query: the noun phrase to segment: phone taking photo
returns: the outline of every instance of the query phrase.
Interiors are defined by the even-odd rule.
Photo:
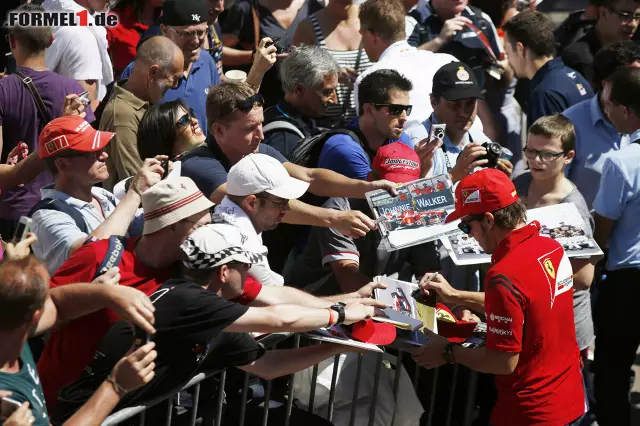
[[[26,216],[21,216],[19,220],[14,234],[13,241],[16,243],[21,241],[25,239],[27,234],[30,232],[30,228],[32,219]]]
[[[23,404],[9,397],[2,397],[0,400],[0,421],[4,421],[10,417],[16,410],[22,406]]]
[[[78,95],[78,96],[77,100],[84,105],[86,105],[90,103],[90,101],[88,91],[85,91]]]

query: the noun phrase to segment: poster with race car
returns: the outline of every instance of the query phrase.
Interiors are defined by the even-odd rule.
[[[391,316],[393,321],[383,321],[386,322],[395,323],[396,327],[414,332],[417,331],[424,326],[437,333],[437,326],[435,310],[435,298],[431,301],[422,303],[418,303],[412,295],[418,288],[418,284],[394,279],[384,276],[376,276],[372,281],[386,284],[386,289],[378,288],[374,290],[374,298],[383,302],[391,308],[385,309],[385,313],[390,309],[407,317],[405,321],[398,315]],[[378,317],[374,317],[373,320],[383,320]],[[404,324],[399,324],[401,320]]]
[[[446,233],[457,229],[455,224],[444,224],[446,217],[454,208],[454,199],[451,188],[452,183],[448,175],[441,175],[431,178],[421,179],[407,183],[398,188],[398,194],[394,197],[388,191],[382,190],[373,191],[366,194],[368,202],[373,212],[386,249],[392,251],[434,240]]]
[[[588,231],[589,225],[585,223],[576,206],[572,203],[564,203],[527,210],[528,223],[535,220],[541,224],[540,234],[554,239],[563,246],[568,257],[586,257],[601,256],[603,252]],[[442,238],[443,245],[448,251],[453,261],[458,265],[464,265],[484,263],[489,263],[491,259],[490,255],[484,252],[475,239],[459,231],[449,234]]]

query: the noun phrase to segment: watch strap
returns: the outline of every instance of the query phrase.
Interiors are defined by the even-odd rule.
[[[444,359],[449,364],[455,364],[455,358],[454,360],[453,349],[454,347],[459,346],[459,344],[454,342],[449,342],[446,346],[442,354]]]

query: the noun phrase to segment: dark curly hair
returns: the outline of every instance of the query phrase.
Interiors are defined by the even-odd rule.
[[[606,80],[611,75],[618,69],[628,66],[636,62],[640,61],[640,46],[636,45],[633,41],[627,40],[623,40],[611,44],[599,50],[594,57],[593,66],[593,87],[595,91],[602,91],[602,81]]]

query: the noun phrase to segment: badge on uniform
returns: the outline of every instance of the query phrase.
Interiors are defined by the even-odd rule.
[[[583,85],[578,83],[576,86],[578,90],[581,95],[581,96],[585,96],[587,93],[587,92]]]

